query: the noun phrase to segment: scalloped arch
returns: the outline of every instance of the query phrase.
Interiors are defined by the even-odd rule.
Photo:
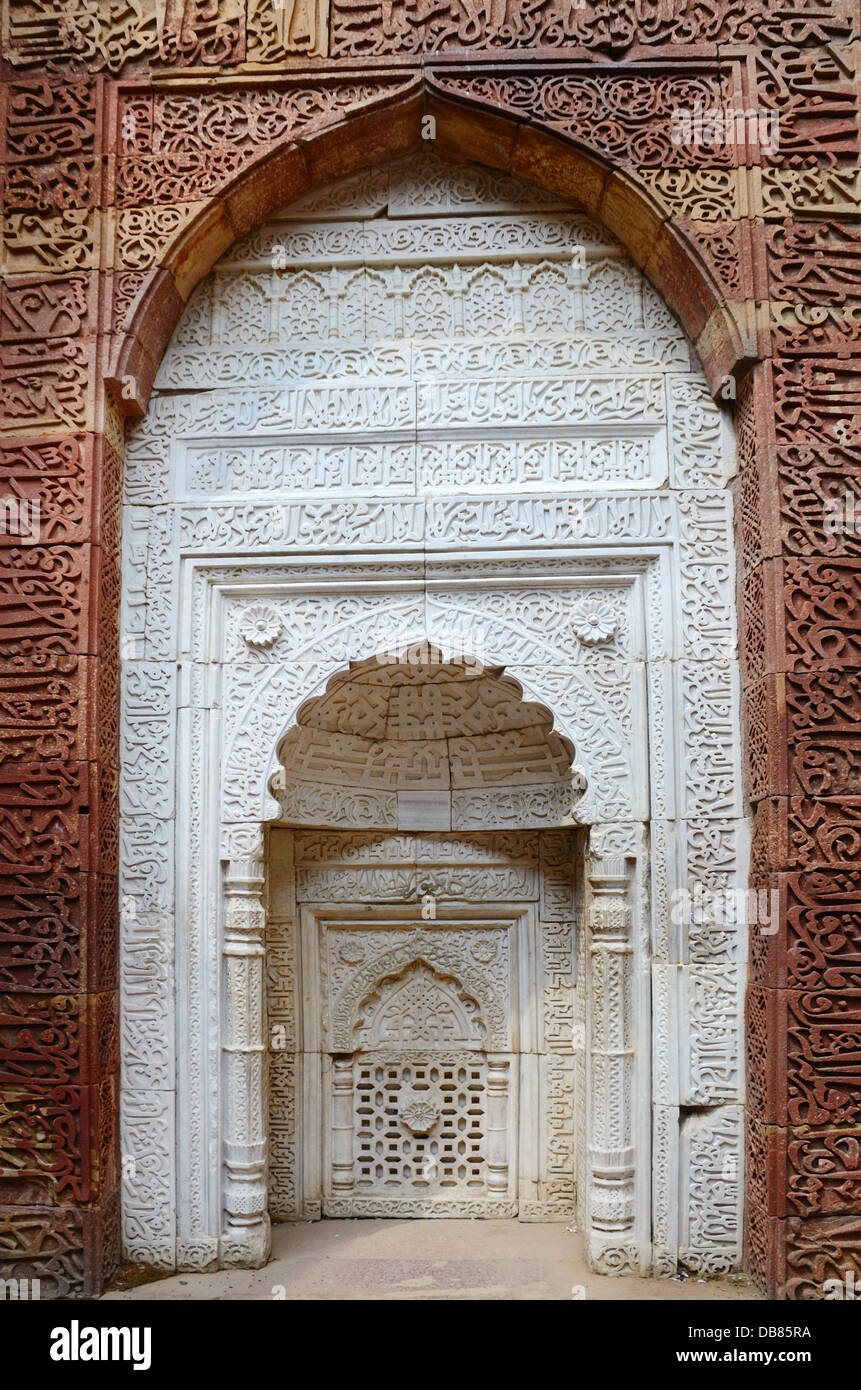
[[[431,939],[425,934],[418,933],[375,957],[355,973],[338,1001],[336,1015],[331,1021],[334,1045],[338,1050],[351,1051],[354,1045],[353,1033],[363,1001],[385,980],[399,976],[418,960],[437,974],[456,979],[464,993],[476,1001],[483,1024],[487,1030],[486,1046],[492,1049],[506,1047],[504,1015],[500,1003],[477,968],[459,958],[453,959],[442,938]]]
[[[456,975],[448,971],[434,967],[419,954],[405,967],[394,974],[382,975],[358,1002],[354,1012],[352,1032],[359,1048],[379,1045],[378,1032],[387,1005],[395,1004],[417,979],[424,979],[426,973],[432,977],[432,984],[436,987],[441,1005],[448,1004],[450,1012],[460,1024],[461,1036],[455,1040],[443,1039],[445,1046],[470,1046],[481,1048],[485,1045],[487,1029],[482,1017],[481,1006]],[[386,1044],[398,1047],[410,1047],[410,1041],[402,1037]],[[423,1041],[418,1045],[427,1050],[429,1045],[423,1031]]]
[[[243,769],[238,784],[244,789],[242,803],[224,808],[225,820],[254,823],[280,817],[280,807],[269,790],[272,778],[280,768],[277,749],[296,722],[300,711],[309,701],[325,696],[330,682],[345,679],[344,663],[325,655],[330,633],[324,632],[302,649],[303,666],[319,668],[316,680],[301,693],[292,688],[284,693],[283,706],[277,715],[266,715],[272,708],[273,683],[282,675],[281,667],[264,664],[260,666],[260,677],[238,719],[234,736],[224,749],[224,764],[229,774],[234,767]],[[517,632],[528,645],[524,660],[506,662],[507,678],[517,683],[526,702],[551,713],[555,731],[576,749],[576,768],[581,769],[588,787],[594,788],[600,780],[600,769],[593,759],[589,741],[577,737],[570,718],[560,711],[533,680],[539,649],[538,641],[525,629]],[[369,637],[368,645],[371,650],[378,616],[372,614],[354,619],[357,636],[367,629]],[[266,729],[264,738],[249,740],[241,732],[247,728]],[[498,635],[493,624],[487,623],[491,637]],[[398,615],[397,604],[393,601],[392,613]]]

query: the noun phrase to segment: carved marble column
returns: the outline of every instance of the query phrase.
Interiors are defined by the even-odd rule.
[[[488,1144],[487,1185],[489,1194],[503,1198],[507,1197],[509,1182],[508,1135],[509,1082],[510,1066],[508,1057],[487,1057],[487,1085],[488,1097],[487,1132]]]
[[[335,1056],[332,1062],[332,1194],[337,1198],[352,1193],[354,1186],[354,1163],[353,1152],[355,1128],[353,1076],[353,1056]]]
[[[223,1226],[221,1244],[221,1266],[260,1267],[269,1258],[270,1222],[267,1207],[267,1122],[268,1118],[266,1033],[264,1011],[265,913],[263,894],[265,877],[262,827],[256,826],[232,826],[225,837],[224,908],[224,1031]]]
[[[633,1056],[631,1017],[632,938],[628,867],[623,857],[592,858],[589,876],[590,898],[588,918],[591,984],[590,997],[590,1037],[589,1132],[586,1211],[588,1254],[594,1269],[607,1274],[638,1272],[639,1261],[635,1233],[635,1155],[633,1137]]]

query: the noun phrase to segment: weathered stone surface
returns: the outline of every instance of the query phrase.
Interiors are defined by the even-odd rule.
[[[28,1008],[27,1044],[10,1050],[11,1066],[43,1086],[69,1137],[113,1114],[115,1055],[99,1038],[117,980],[117,827],[120,458],[124,415],[142,417],[160,371],[170,392],[194,379],[247,393],[242,416],[214,420],[210,437],[333,425],[339,444],[369,407],[356,393],[359,374],[396,377],[405,338],[395,331],[375,358],[318,342],[321,304],[334,322],[349,300],[310,291],[259,337],[253,293],[236,312],[246,341],[198,340],[201,281],[221,254],[292,198],[313,198],[331,181],[425,147],[536,183],[544,193],[601,219],[645,272],[696,346],[712,396],[736,403],[740,561],[739,624],[747,791],[757,807],[753,876],[780,894],[779,932],[751,938],[754,1009],[749,1097],[752,1128],[767,1126],[769,1193],[751,1190],[747,1241],[758,1276],[773,1293],[816,1298],[831,1270],[857,1266],[855,942],[851,903],[857,898],[859,485],[858,118],[850,47],[858,28],[848,6],[790,12],[777,3],[659,6],[485,6],[323,5],[270,7],[267,0],[62,6],[55,0],[16,0],[8,12],[0,317],[4,529],[0,539],[0,746],[13,773],[4,785],[7,862],[0,890],[0,977],[11,1019]],[[346,550],[373,526],[375,556],[420,544],[436,555],[475,543],[558,546],[563,535],[665,544],[663,502],[649,518],[633,496],[573,506],[609,469],[640,489],[721,487],[701,406],[679,396],[661,416],[651,360],[624,401],[608,391],[577,424],[603,439],[614,409],[647,426],[651,445],[619,432],[603,452],[574,451],[548,465],[549,500],[536,509],[513,485],[531,465],[522,447],[496,448],[499,495],[418,504],[396,449],[369,463],[355,451],[313,465],[348,494],[327,513],[312,494],[291,500],[277,523],[249,498],[205,515],[205,446],[184,459],[189,495],[172,493],[163,441],[132,460],[124,658],[150,664],[133,690],[129,726],[148,759],[127,778],[133,813],[154,823],[128,843],[159,845],[152,862],[139,852],[133,876],[148,905],[129,932],[132,978],[163,979],[163,910],[172,908],[167,831],[176,812],[169,766],[175,750],[160,700],[171,685],[170,610],[176,547],[192,545],[212,563],[225,535],[271,559],[281,543],[316,550],[334,534]],[[731,567],[724,529],[692,500],[679,511],[681,644],[655,634],[649,704],[668,729],[677,721],[679,691],[659,667],[679,655],[700,705],[673,775],[657,772],[632,816],[654,816],[653,875],[670,886],[665,850],[696,864],[697,818],[722,826],[741,814],[723,744],[738,733],[734,718]],[[93,1170],[66,1154],[55,1165],[64,1192],[48,1191],[36,1157],[25,1195],[4,1194],[1,1269],[38,1269],[54,1293],[96,1293],[117,1255],[116,1165],[100,1158]],[[439,402],[374,398],[406,432],[447,422],[511,433],[525,413],[506,381],[523,367],[523,346],[497,343],[486,402],[468,390],[493,311],[466,287]],[[128,1119],[148,1158],[132,1206],[171,1202],[163,1111],[152,1101]],[[748,105],[766,122],[704,141],[672,138],[686,109]],[[659,299],[643,297],[643,328],[659,335],[668,368],[685,370],[684,346]],[[390,274],[374,268],[363,291],[366,314],[410,308]],[[300,464],[257,443],[251,466],[302,493]],[[70,1007],[78,1031],[44,1061],[39,1019]],[[348,481],[370,465],[395,501],[356,510]],[[583,397],[579,385],[538,409],[541,429],[560,430]],[[215,696],[181,675],[182,738]],[[475,460],[455,449],[425,465],[431,478],[475,477]],[[345,374],[322,414],[300,382],[319,373]],[[273,363],[289,321],[291,385],[273,405]],[[177,1257],[199,1267],[218,1255],[195,1222]],[[530,370],[556,372],[573,339],[569,322],[555,345]],[[654,1161],[668,1175],[679,1155],[659,1126]],[[618,1269],[635,1256],[610,1238],[597,1266]],[[164,351],[186,301],[186,357]],[[660,432],[687,418],[661,476]],[[174,1228],[151,1235],[161,1262],[177,1259]],[[351,197],[373,226],[380,194],[357,187]],[[161,593],[140,622],[140,573]],[[613,351],[630,351],[625,312],[613,325]],[[150,67],[184,74],[184,86],[151,82]],[[527,288],[506,285],[507,302],[537,305]],[[338,661],[368,655],[342,635]],[[669,1015],[678,1001],[673,975],[663,972]],[[219,457],[208,476],[223,479],[235,464]],[[170,1068],[170,1049],[158,1042],[156,1070]],[[584,671],[602,660],[584,637]],[[157,1038],[172,1036],[172,1020],[159,1013]],[[550,290],[544,313],[568,301]],[[511,254],[533,265],[534,246]],[[762,138],[779,118],[776,146]],[[227,1240],[224,1261],[243,1257]]]

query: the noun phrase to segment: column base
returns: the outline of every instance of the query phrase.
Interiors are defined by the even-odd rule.
[[[271,1222],[267,1212],[260,1220],[248,1225],[229,1227],[220,1238],[219,1264],[221,1268],[261,1268],[269,1262],[271,1251]]]
[[[587,1231],[586,1236],[587,1257],[590,1268],[597,1273],[609,1276],[646,1276],[649,1272],[648,1261],[644,1261],[636,1242],[633,1238],[626,1240],[621,1239],[615,1240],[601,1232]]]

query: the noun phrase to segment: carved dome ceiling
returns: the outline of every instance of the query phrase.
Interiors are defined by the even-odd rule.
[[[364,823],[407,827],[404,819],[431,818],[426,828],[449,829],[454,806],[473,793],[543,790],[551,794],[556,818],[558,798],[582,789],[582,778],[571,770],[575,751],[570,741],[553,730],[553,714],[541,705],[524,700],[522,687],[500,667],[487,667],[476,662],[448,661],[432,647],[419,653],[423,659],[394,662],[374,659],[354,664],[331,679],[324,694],[305,703],[277,751],[282,770],[273,778],[272,790],[281,805],[284,819],[293,823],[344,824],[343,816],[332,818],[333,810],[351,805],[347,792],[368,795],[366,801],[351,801],[357,815],[361,806],[371,819]],[[320,804],[319,819],[312,808],[316,800]]]

